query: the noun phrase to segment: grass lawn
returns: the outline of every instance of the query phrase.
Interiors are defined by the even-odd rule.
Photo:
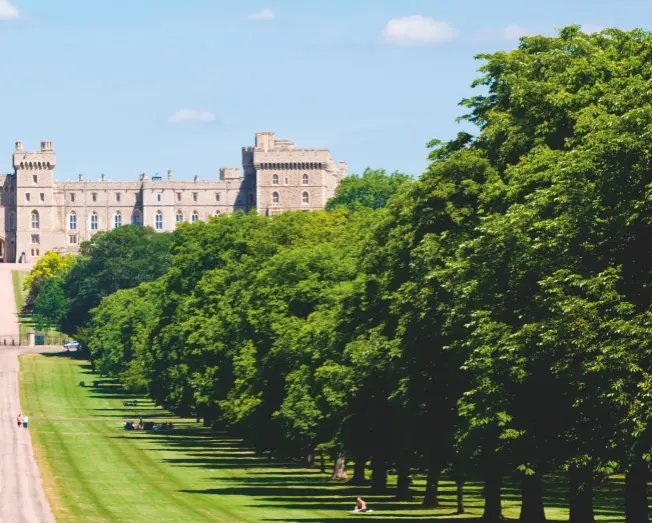
[[[296,465],[271,461],[253,454],[236,439],[213,433],[191,420],[175,418],[142,397],[127,393],[113,382],[93,375],[87,362],[65,353],[45,355],[32,354],[21,356],[20,390],[22,410],[29,415],[33,441],[46,492],[58,522],[84,521],[231,522],[340,522],[362,517],[376,522],[443,521],[475,521],[481,513],[482,503],[478,496],[479,484],[468,484],[466,502],[469,515],[452,517],[455,508],[454,485],[446,482],[442,485],[443,505],[440,509],[425,511],[418,506],[424,481],[416,480],[417,501],[413,503],[395,503],[390,496],[367,495],[367,489],[332,481],[318,470],[301,468]],[[599,521],[622,522],[622,481],[614,480],[609,487],[596,493],[596,510]],[[560,480],[552,480],[548,486],[546,503],[548,518],[553,521],[567,520],[565,484]],[[174,430],[170,433],[127,431],[122,430],[122,420],[137,419],[140,414],[147,420],[174,421]],[[505,491],[505,516],[516,518],[518,514],[518,490],[513,488]],[[357,495],[363,496],[375,512],[365,515],[349,514]],[[137,398],[139,407],[123,407],[122,400]],[[88,384],[100,379],[98,387],[77,387],[82,379]]]
[[[12,277],[15,301],[20,323],[20,333],[21,339],[24,339],[28,331],[36,331],[37,329],[31,314],[25,314],[20,312],[25,304],[26,294],[23,288],[23,283],[30,271],[13,270]],[[57,344],[62,343],[68,337],[53,329],[49,329],[44,332],[49,341],[55,340]]]

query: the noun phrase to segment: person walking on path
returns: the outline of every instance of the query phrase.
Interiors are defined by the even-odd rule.
[[[22,416],[19,412],[19,415],[17,417],[17,425],[19,429],[22,425]]]
[[[27,417],[26,415],[22,417],[23,426],[26,430],[28,427],[28,415]]]

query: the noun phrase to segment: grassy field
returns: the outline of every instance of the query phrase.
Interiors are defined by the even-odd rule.
[[[36,331],[37,329],[31,314],[26,314],[20,312],[25,304],[26,294],[23,288],[23,283],[30,271],[25,271],[13,270],[12,275],[14,297],[20,323],[20,335],[23,340],[28,331]],[[47,329],[45,334],[49,341],[55,340],[57,344],[68,338],[54,329]]]
[[[101,380],[97,387],[78,387],[82,379],[88,384],[100,379],[92,373],[88,364],[69,355],[61,353],[46,355],[21,355],[21,406],[29,416],[35,451],[47,494],[58,522],[140,521],[175,522],[263,522],[268,521],[336,523],[362,517],[378,522],[441,521],[477,521],[482,504],[477,494],[480,485],[469,485],[466,504],[470,514],[460,517],[453,516],[455,505],[453,484],[443,484],[443,507],[425,512],[417,503],[395,503],[390,495],[380,496],[369,495],[366,489],[331,481],[325,473],[256,456],[235,439],[213,433],[191,420],[178,419],[139,396],[128,394],[110,380]],[[620,503],[622,483],[614,480],[609,488],[600,490],[596,496],[597,516],[602,521],[623,521]],[[551,521],[567,520],[567,511],[564,507],[565,485],[559,480],[548,485],[547,513]],[[121,424],[127,419],[137,419],[140,414],[146,420],[175,422],[172,433],[124,431]],[[505,495],[505,514],[510,517],[518,516],[518,491],[507,488]],[[375,512],[365,515],[349,514],[357,495],[363,496]],[[123,407],[122,400],[138,398],[139,407]],[[415,487],[420,493],[423,483],[417,479]]]

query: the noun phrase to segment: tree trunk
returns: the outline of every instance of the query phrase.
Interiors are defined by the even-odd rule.
[[[320,454],[320,468],[322,473],[325,473],[326,469],[324,453],[322,451]]]
[[[432,465],[428,470],[425,493],[424,495],[423,506],[426,508],[434,508],[439,506],[438,493],[439,495],[440,467]]]
[[[626,473],[625,480],[625,505],[626,523],[649,523],[648,508],[647,485],[649,474],[649,469],[647,463],[639,458],[632,463]]]
[[[502,509],[501,491],[502,477],[501,473],[494,468],[492,468],[489,472],[485,482],[484,493],[485,502],[483,520],[489,522],[497,522],[503,520]]]
[[[349,483],[352,485],[360,486],[366,484],[365,470],[366,466],[366,457],[358,457],[355,462],[354,467],[354,473],[352,478]]]
[[[464,499],[464,481],[456,481],[456,495],[457,509],[456,514],[465,514]]]
[[[347,479],[348,477],[345,464],[345,460],[343,456],[339,455],[336,460],[334,466],[332,477],[332,479]]]
[[[595,519],[593,509],[593,481],[591,469],[587,468],[579,469],[573,466],[569,472],[569,523],[595,523]]]
[[[527,523],[540,523],[546,521],[543,500],[543,483],[541,474],[536,473],[532,475],[524,475],[522,479],[522,504],[519,520]]]
[[[381,493],[387,491],[387,468],[384,462],[380,460],[375,460],[372,463],[372,469],[371,486],[372,492]]]
[[[398,469],[397,492],[396,497],[396,501],[410,501],[413,499],[410,490],[411,479],[410,478],[410,466],[400,466]]]

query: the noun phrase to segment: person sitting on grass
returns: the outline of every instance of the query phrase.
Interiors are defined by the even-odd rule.
[[[354,512],[367,512],[368,510],[365,502],[361,497],[357,497],[356,503],[356,507],[354,508]]]

